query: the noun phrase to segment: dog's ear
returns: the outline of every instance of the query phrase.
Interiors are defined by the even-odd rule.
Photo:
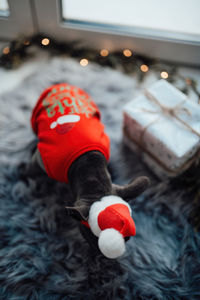
[[[80,221],[82,220],[87,221],[89,213],[89,211],[90,207],[86,205],[80,205],[82,206],[71,207],[65,206],[65,208],[67,212],[67,214],[71,216],[77,220]]]
[[[124,186],[121,186],[113,184],[112,187],[112,193],[115,195],[119,196],[125,200],[127,201],[132,199],[138,196],[149,186],[150,182],[149,178],[145,176],[141,176],[134,180],[133,180],[128,184]]]

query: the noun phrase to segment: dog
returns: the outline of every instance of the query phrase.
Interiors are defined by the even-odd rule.
[[[93,248],[100,250],[101,253],[108,258],[116,258],[122,255],[125,250],[125,243],[130,237],[136,234],[135,224],[131,216],[131,207],[127,202],[142,193],[149,186],[149,179],[144,176],[138,178],[125,186],[121,186],[113,184],[108,169],[108,162],[110,155],[110,140],[104,130],[104,126],[99,119],[101,118],[99,109],[88,94],[84,90],[66,83],[60,83],[49,87],[40,96],[33,110],[31,120],[31,125],[33,130],[38,137],[37,149],[33,155],[31,163],[31,169],[33,170],[39,166],[50,177],[58,181],[67,183],[71,190],[74,201],[74,207],[67,206],[65,207],[67,214],[78,220],[81,233]]]

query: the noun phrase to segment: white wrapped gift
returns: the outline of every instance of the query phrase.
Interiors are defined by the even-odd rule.
[[[144,93],[125,105],[124,110],[124,140],[134,150],[139,149],[143,159],[157,175],[164,175],[175,176],[181,173],[188,168],[193,162],[198,160],[200,153],[200,106],[187,99],[186,95],[181,92],[165,80],[159,80],[151,87],[144,92]]]

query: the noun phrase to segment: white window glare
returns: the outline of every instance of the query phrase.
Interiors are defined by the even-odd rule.
[[[5,17],[9,16],[10,12],[9,13],[9,8],[8,1],[6,0],[0,0],[0,16]]]
[[[200,20],[199,16],[200,8],[200,0],[167,0],[163,1],[159,0],[148,0],[150,1],[142,0],[98,0],[62,0],[62,15],[65,20],[81,22],[89,22],[97,24],[95,25],[101,24],[109,26],[126,27],[127,30],[131,30],[131,27],[135,27],[152,30],[157,30],[164,34],[164,31],[172,32],[174,37],[174,33],[180,34],[188,34],[193,35],[195,40],[195,34],[199,40],[200,38]]]

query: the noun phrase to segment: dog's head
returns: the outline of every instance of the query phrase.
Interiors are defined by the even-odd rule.
[[[79,201],[80,205],[73,207],[66,207],[67,213],[79,221],[81,232],[84,236],[94,248],[98,247],[105,256],[109,258],[116,258],[122,255],[125,250],[125,243],[130,237],[136,234],[135,224],[131,216],[131,208],[128,202],[142,193],[146,189],[149,184],[149,179],[146,177],[139,177],[127,185],[123,186],[112,184],[112,194],[103,197],[97,201],[93,201],[86,199],[80,199]]]

